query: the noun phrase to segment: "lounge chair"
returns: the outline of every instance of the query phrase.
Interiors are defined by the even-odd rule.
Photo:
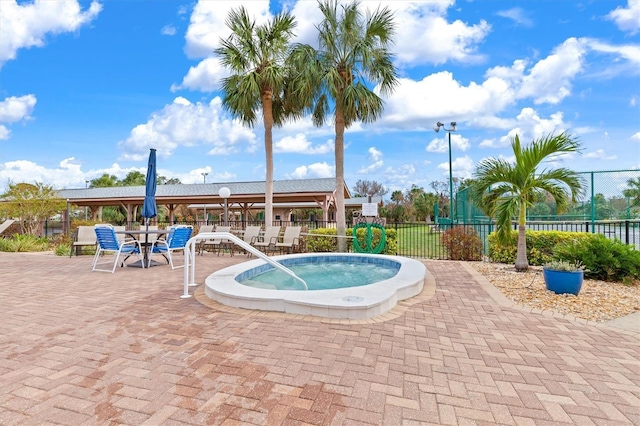
[[[193,230],[191,226],[182,226],[174,226],[170,227],[166,239],[157,239],[149,250],[147,267],[151,267],[151,259],[154,254],[159,254],[164,256],[167,258],[172,269],[181,268],[185,266],[184,264],[176,266],[173,261],[173,252],[180,251],[184,252],[187,243],[191,237]]]
[[[200,245],[200,255],[202,255],[204,251],[205,247],[210,246],[215,249],[219,257],[219,255],[221,250],[225,248],[231,248],[231,242],[226,239],[217,237],[212,239],[203,240]],[[215,232],[231,232],[231,226],[216,226]],[[231,256],[233,256],[233,252],[234,251],[230,250]]]
[[[283,237],[281,242],[276,243],[274,249],[279,249],[283,254],[286,250],[289,253],[299,251],[300,245],[300,236],[302,228],[301,226],[286,226]]]
[[[71,258],[75,250],[76,255],[77,257],[81,253],[82,247],[87,246],[92,246],[95,248],[97,244],[97,239],[96,234],[94,230],[94,226],[78,226],[75,234],[74,235],[74,240],[71,246],[70,251],[70,256]]]
[[[248,244],[252,245],[258,240],[261,229],[261,226],[247,226],[244,231],[243,236],[243,241]],[[251,252],[246,251],[247,256],[251,256]]]
[[[136,255],[142,263],[141,246],[137,240],[129,241],[120,241],[112,225],[107,224],[105,225],[94,225],[94,231],[96,236],[98,247],[95,254],[92,266],[92,271],[101,271],[114,273],[115,269],[122,253],[125,257],[120,265],[124,267],[124,263],[129,256]],[[97,267],[100,265],[111,264],[111,259],[107,262],[98,262],[99,258],[106,253],[110,253],[114,255],[113,265],[111,269],[101,269]]]
[[[214,231],[214,225],[203,225],[199,227],[198,234],[209,233]],[[201,245],[207,240],[200,240],[197,244],[197,250],[199,254],[205,248]]]
[[[275,249],[275,244],[278,242],[281,229],[281,226],[267,226],[261,240],[255,241],[252,245],[262,251],[266,253],[271,249]]]

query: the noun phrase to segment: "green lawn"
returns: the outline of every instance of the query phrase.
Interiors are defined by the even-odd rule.
[[[408,226],[400,225],[397,230],[398,255],[411,257],[432,258],[446,258],[446,251],[440,242],[441,236],[441,232],[431,232],[430,227],[422,225],[415,226],[407,225]]]

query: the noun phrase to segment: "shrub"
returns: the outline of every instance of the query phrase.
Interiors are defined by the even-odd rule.
[[[14,234],[12,238],[0,238],[0,251],[9,252],[31,252],[46,251],[50,249],[50,243],[47,238],[24,234]]]
[[[544,264],[544,268],[549,270],[567,272],[573,272],[584,271],[585,267],[579,261],[575,262],[571,262],[563,260],[553,260]]]
[[[451,260],[464,260],[473,261],[482,260],[482,254],[483,244],[476,230],[469,226],[456,226],[445,231],[442,236],[441,241],[448,251]]]
[[[308,252],[337,252],[337,230],[334,228],[319,228],[308,232],[306,246]],[[386,242],[385,254],[397,254],[397,233],[395,229],[385,228]],[[378,244],[381,234],[380,230],[373,229],[373,239],[372,244],[374,247]],[[365,228],[360,228],[357,233],[361,245],[364,245]],[[348,228],[346,234],[352,236],[352,229]]]
[[[71,248],[68,244],[60,244],[54,247],[54,251],[55,255],[60,256],[68,256],[70,252]]]
[[[527,257],[529,264],[540,266],[554,259],[554,250],[556,245],[562,242],[569,241],[574,241],[591,238],[592,234],[577,232],[551,231],[538,231],[526,230]],[[496,233],[492,233],[488,236],[489,248],[488,253],[490,260],[494,262],[511,264],[515,262],[517,251],[517,232],[512,232],[510,241],[506,244],[501,244],[498,240]]]
[[[582,239],[560,243],[555,248],[555,258],[572,262],[581,262],[586,268],[585,277],[593,279],[608,281],[615,281],[636,280],[640,279],[640,252],[618,240],[610,239],[600,234],[590,234],[590,238]]]
[[[334,228],[318,228],[309,232],[306,245],[308,252],[335,252],[337,249],[337,238],[333,237],[337,234],[337,230]],[[328,235],[330,236],[323,236]]]

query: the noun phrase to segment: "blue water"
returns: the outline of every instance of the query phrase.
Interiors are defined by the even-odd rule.
[[[287,267],[306,282],[309,290],[321,290],[354,287],[366,285],[391,278],[397,274],[398,268],[362,263],[351,263],[327,262],[326,263],[294,265]],[[257,288],[284,290],[303,290],[301,283],[280,270],[273,269],[240,282],[241,284]]]

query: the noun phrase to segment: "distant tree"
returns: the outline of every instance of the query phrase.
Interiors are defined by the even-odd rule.
[[[363,180],[358,180],[353,188],[354,194],[357,197],[378,196],[382,197],[388,193],[388,189],[385,189],[383,185],[375,181]]]
[[[125,177],[125,178],[120,181],[121,186],[144,186],[146,181],[146,175],[138,171],[130,171]]]
[[[583,183],[579,174],[566,168],[548,169],[544,163],[557,154],[580,152],[580,145],[578,141],[565,132],[558,135],[548,135],[535,140],[529,146],[522,146],[517,134],[513,139],[511,144],[515,158],[515,165],[500,158],[490,158],[480,161],[474,174],[475,181],[471,189],[473,199],[477,206],[483,210],[487,216],[496,218],[498,240],[506,243],[509,239],[514,217],[518,222],[517,254],[515,265],[516,272],[526,271],[529,265],[527,257],[525,236],[527,211],[540,198],[539,194],[547,192],[555,199],[558,213],[567,210],[571,202],[576,202],[582,193]]]
[[[258,112],[262,111],[266,163],[265,194],[265,223],[271,226],[273,219],[273,163],[272,130],[274,125],[281,126],[286,117],[283,96],[288,78],[288,73],[285,62],[296,23],[294,17],[288,13],[282,12],[275,16],[273,20],[263,25],[258,25],[249,17],[245,7],[230,12],[226,22],[232,33],[227,39],[220,40],[220,47],[214,51],[220,58],[221,64],[230,71],[231,75],[223,79],[223,106],[244,124],[253,127],[259,119]]]
[[[438,198],[436,194],[423,192],[416,196],[413,201],[413,206],[417,216],[417,220],[425,220],[432,217],[434,213],[434,205],[438,202]]]
[[[41,183],[30,184],[28,183],[20,183],[16,184],[10,183],[8,186],[8,191],[1,196],[5,201],[2,205],[3,212],[8,216],[19,220],[21,226],[22,232],[31,235],[36,235],[44,221],[61,212],[66,208],[66,200],[57,196],[57,191],[54,190],[52,186]]]
[[[636,179],[631,178],[627,180],[627,186],[629,187],[623,190],[623,195],[628,198],[630,198],[630,204],[633,206],[640,206],[640,177],[634,178]]]
[[[336,0],[319,1],[319,7],[323,15],[323,21],[317,26],[319,50],[307,45],[297,45],[290,56],[292,66],[297,72],[293,90],[305,104],[311,103],[312,122],[317,126],[323,125],[331,113],[333,119],[335,134],[336,214],[338,242],[337,252],[345,252],[347,247],[346,235],[346,222],[344,196],[344,131],[357,122],[372,123],[382,115],[384,104],[378,94],[385,95],[391,93],[398,82],[392,54],[389,48],[393,43],[395,28],[392,12],[386,7],[365,15],[361,12],[357,0],[344,5]]]
[[[90,184],[89,186],[93,188],[121,186],[119,179],[114,175],[110,175],[105,173],[98,178],[91,180]]]

